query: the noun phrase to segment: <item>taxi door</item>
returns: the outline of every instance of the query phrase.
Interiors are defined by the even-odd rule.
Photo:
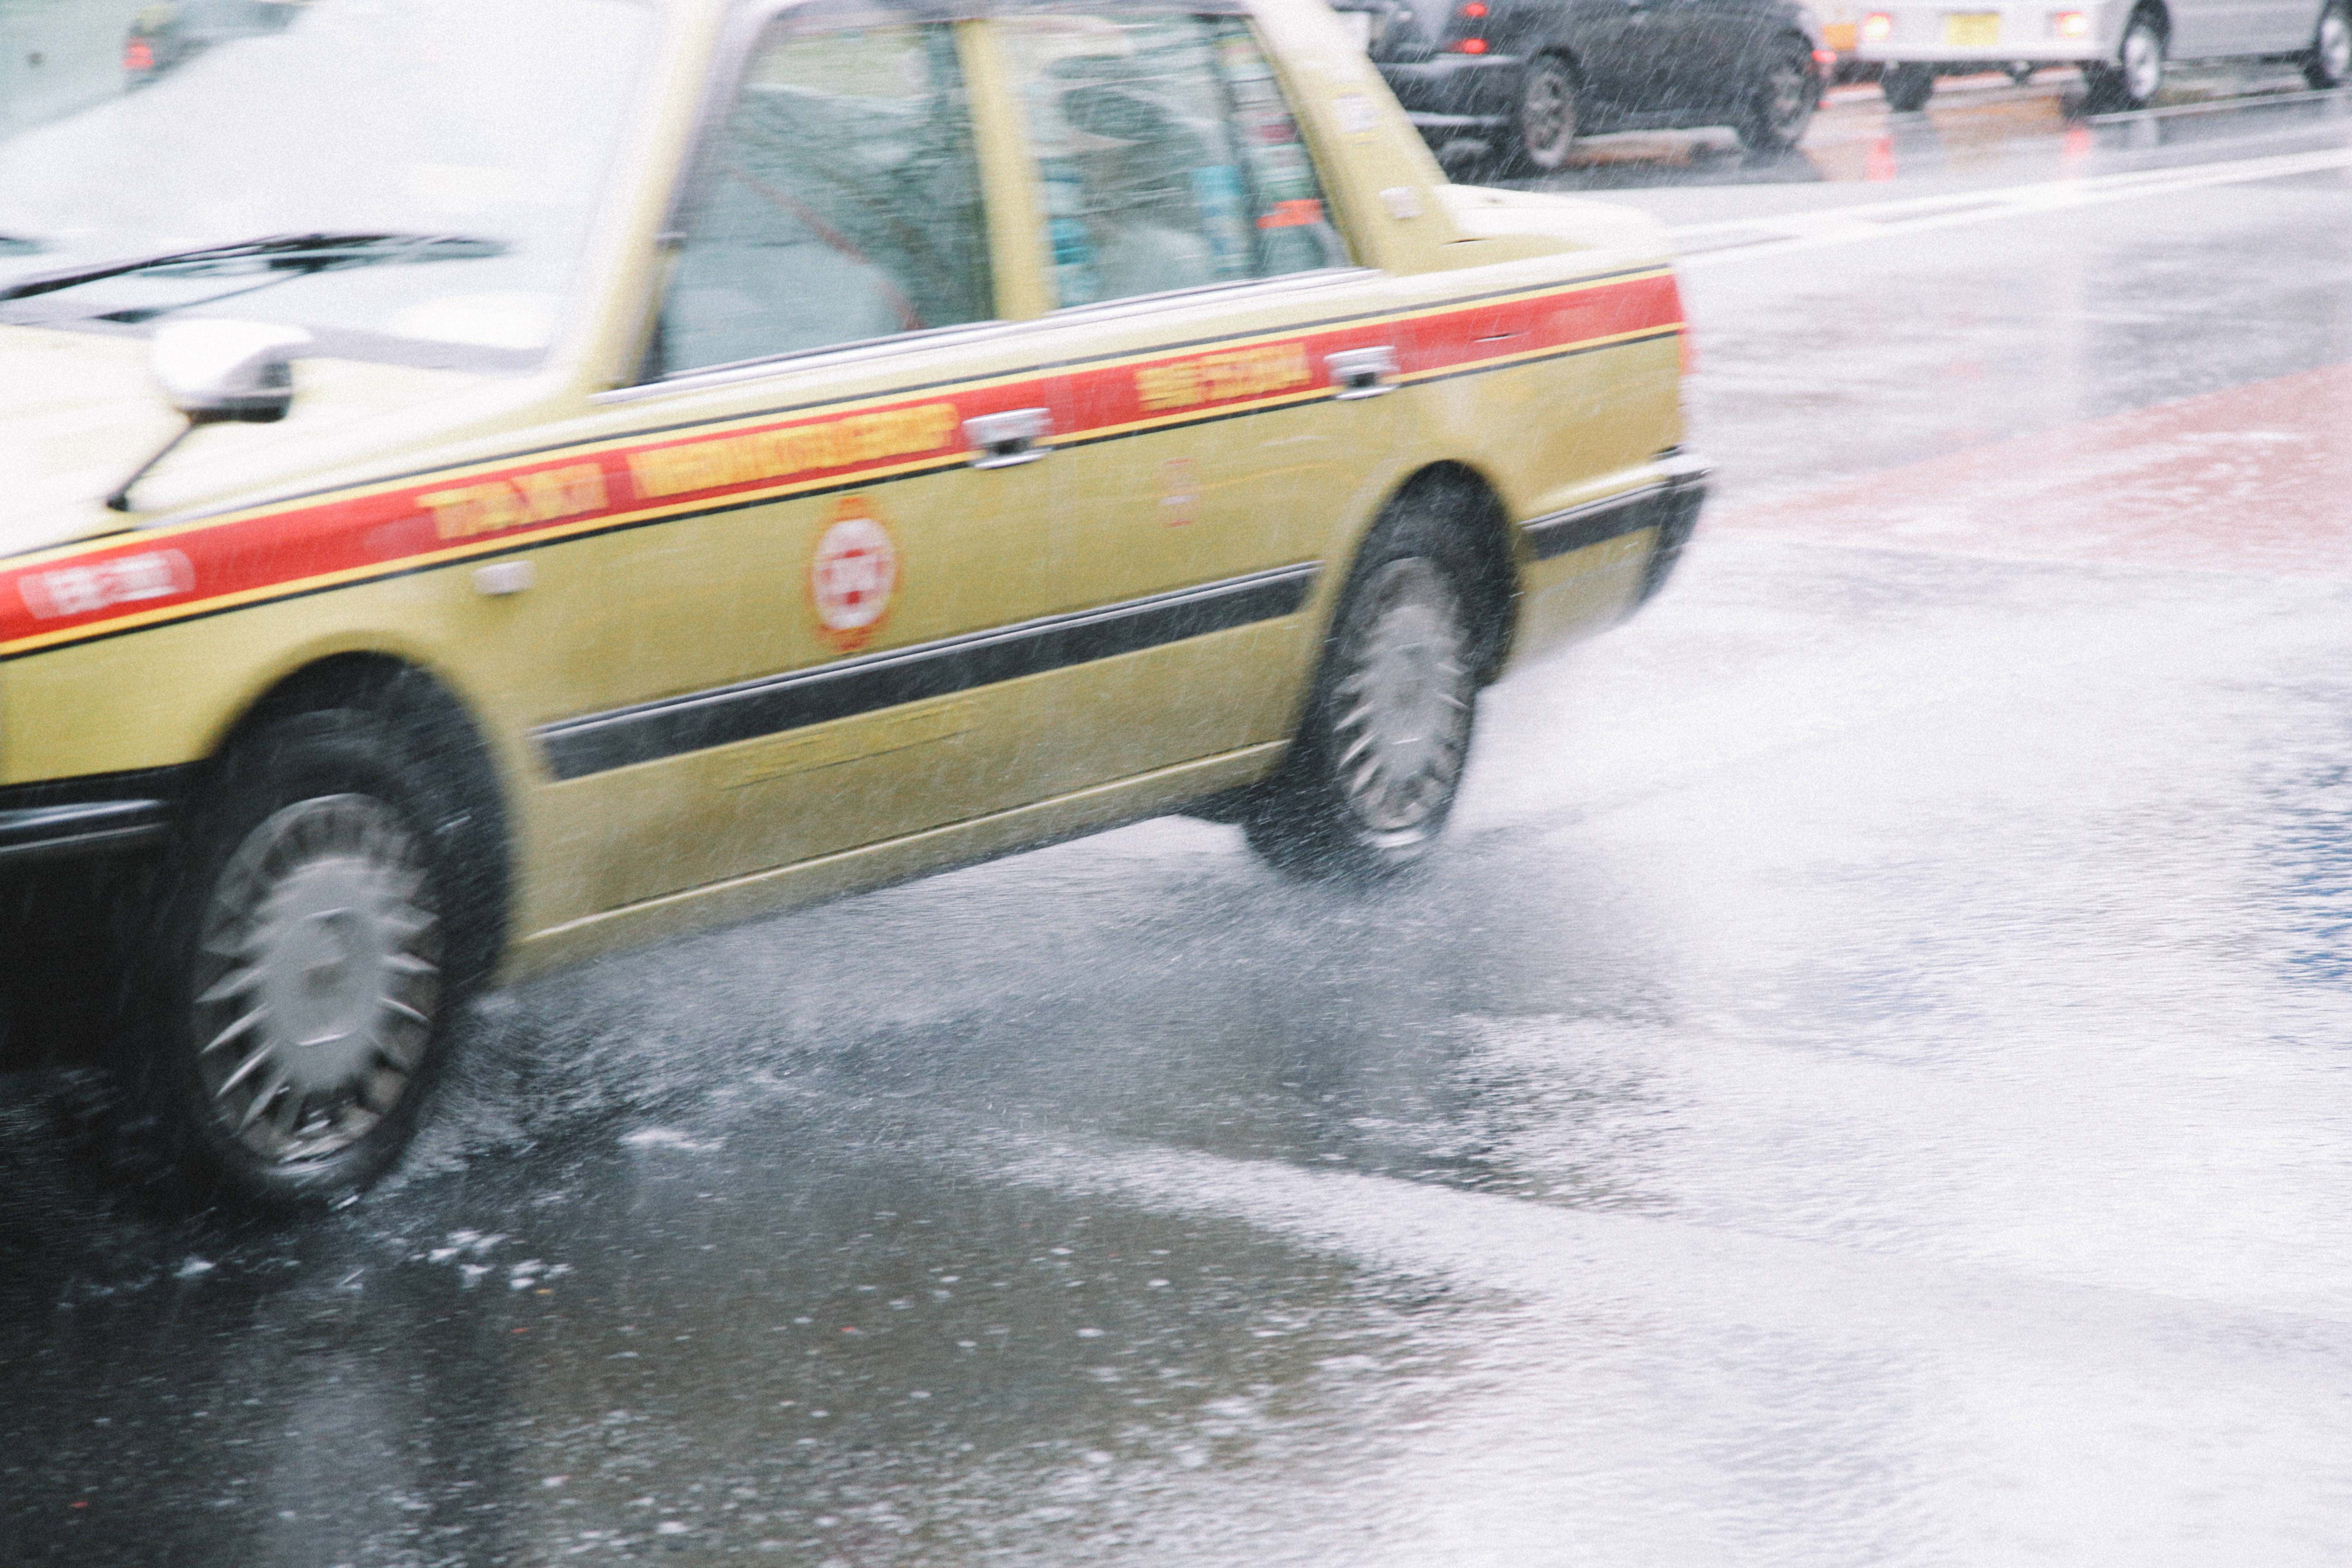
[[[1051,468],[1036,463],[1055,390],[999,308],[962,45],[971,24],[903,22],[903,13],[823,0],[781,11],[752,37],[691,174],[643,384],[606,396],[608,430],[642,519],[603,560],[614,681],[635,700],[541,724],[535,735],[576,844],[558,858],[583,880],[562,904],[601,910],[981,815],[1034,796],[1025,737],[1010,709],[1019,655],[1000,635],[1055,607],[1044,573]]]
[[[1318,559],[1360,481],[1349,455],[1387,446],[1397,348],[1380,328],[1353,324],[1372,308],[1380,275],[1352,266],[1280,85],[1244,17],[1142,5],[1056,5],[991,23],[1009,94],[1025,130],[1034,242],[1047,282],[1039,353],[1066,367],[1054,456],[1055,510],[1041,563],[1041,591],[1058,610],[1088,612],[1127,630],[1115,656],[1072,668],[1056,692],[1055,757],[1067,784],[1118,778],[1283,738],[1308,653],[1301,610],[1332,563]]]

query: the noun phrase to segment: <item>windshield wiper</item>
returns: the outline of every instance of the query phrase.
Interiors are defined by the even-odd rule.
[[[0,287],[0,300],[26,299],[116,277],[138,274],[195,276],[234,268],[242,263],[259,262],[265,268],[292,276],[363,265],[475,258],[504,254],[509,247],[498,240],[446,234],[331,232],[275,236],[226,245],[167,252],[130,259],[37,274]]]

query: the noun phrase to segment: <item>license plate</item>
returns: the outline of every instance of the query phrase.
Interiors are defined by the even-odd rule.
[[[1969,47],[1989,47],[2000,44],[2000,15],[1997,13],[1969,13],[1965,14],[1947,14],[1944,18],[1943,41],[1948,46]]]
[[[1369,13],[1360,11],[1342,11],[1335,13],[1356,47],[1368,50],[1371,43],[1373,17]]]

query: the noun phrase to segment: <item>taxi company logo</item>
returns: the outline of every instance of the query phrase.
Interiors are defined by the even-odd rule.
[[[1304,343],[1295,342],[1224,352],[1139,368],[1135,374],[1137,395],[1142,407],[1150,413],[1239,397],[1255,396],[1310,384],[1314,378]]]
[[[868,511],[862,497],[846,497],[835,507],[834,520],[819,538],[812,560],[810,582],[812,599],[819,623],[831,642],[845,652],[869,640],[887,611],[898,581],[898,555],[887,530]]]
[[[121,605],[173,597],[193,592],[195,574],[188,557],[176,550],[138,553],[85,565],[28,574],[19,579],[19,592],[26,606],[37,618],[50,619],[88,614]]]
[[[602,468],[590,462],[420,495],[418,503],[433,512],[438,536],[446,540],[461,539],[603,510],[608,502]]]
[[[938,403],[849,416],[815,424],[737,435],[634,453],[628,460],[638,494],[647,500],[937,451],[949,444],[959,426],[953,405]]]

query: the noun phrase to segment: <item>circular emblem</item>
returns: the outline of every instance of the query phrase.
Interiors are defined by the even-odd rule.
[[[858,498],[846,498],[835,510],[835,518],[818,540],[812,561],[810,581],[812,599],[820,626],[836,646],[845,649],[860,646],[873,635],[887,612],[898,580],[898,556],[888,531]]]

